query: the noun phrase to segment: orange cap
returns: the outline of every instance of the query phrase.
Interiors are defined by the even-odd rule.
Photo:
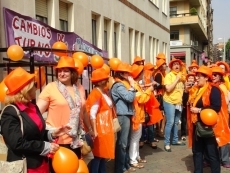
[[[169,66],[171,70],[172,68],[172,66],[174,62],[179,62],[180,64],[181,65],[182,65],[182,61],[179,59],[174,58],[170,61]]]
[[[188,67],[189,69],[194,67],[199,68],[199,67],[196,60],[192,60],[192,64]]]
[[[131,74],[134,79],[139,76],[139,74],[143,71],[144,67],[143,65],[139,65],[133,64],[132,66],[132,70]]]
[[[109,78],[110,76],[107,74],[105,69],[103,68],[98,68],[100,69],[95,69],[92,73],[91,81],[94,82],[96,82],[104,80]]]
[[[146,63],[144,66],[144,70],[151,70],[155,69],[155,67],[152,63],[148,62],[150,63]]]
[[[214,73],[218,73],[222,75],[224,75],[224,73],[222,69],[220,69],[222,68],[218,66],[214,66],[211,68],[213,74]]]
[[[159,53],[156,57],[157,59],[161,59],[166,60],[165,54],[163,53]]]
[[[119,72],[126,72],[131,73],[131,65],[127,63],[121,62],[118,66],[116,70],[114,71]]]
[[[146,60],[141,58],[142,57],[136,56],[134,59],[133,65],[134,64],[137,62],[144,61]]]
[[[196,74],[194,73],[190,73],[186,75],[186,81],[190,76],[194,76],[195,78]]]
[[[226,74],[229,70],[229,66],[226,62],[220,61],[219,61],[215,64],[219,65],[217,66],[224,65],[225,67]]]
[[[33,80],[34,80],[35,76],[34,74],[31,74],[27,72],[27,71],[20,67],[18,67],[9,73],[5,78],[4,82],[6,86],[8,89],[6,93],[8,95],[13,95],[17,93]]]
[[[61,68],[72,68],[76,70],[79,69],[75,66],[75,62],[73,58],[71,57],[66,56],[62,56],[59,60],[57,66],[55,67],[56,69]]]
[[[206,66],[202,65],[203,66],[200,66],[198,70],[197,69],[196,74],[199,73],[200,73],[207,75],[211,80],[212,78],[212,72],[211,68],[210,68]]]
[[[156,64],[157,68],[161,67],[163,64],[167,64],[166,63],[164,59],[160,59],[158,60],[157,60]]]

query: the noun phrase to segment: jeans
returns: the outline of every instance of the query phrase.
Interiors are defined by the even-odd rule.
[[[139,129],[134,131],[135,130],[131,130],[130,141],[129,153],[130,159],[130,164],[134,164],[138,163],[139,158],[140,160],[139,149],[139,143],[142,133],[142,124],[140,124],[139,127]]]
[[[178,124],[181,116],[181,112],[179,110],[175,109],[176,106],[172,104],[168,103],[164,101],[163,100],[164,109],[166,118],[165,135],[164,145],[167,146],[171,145],[170,144],[170,137],[172,132],[172,138],[173,136],[172,143],[174,144],[178,142]]]
[[[192,149],[193,155],[194,169],[194,173],[203,173],[203,157],[206,151],[210,165],[211,169],[211,173],[220,173],[220,160],[218,146],[215,137],[206,138],[198,137],[194,132],[193,136],[193,142]],[[194,127],[194,131],[195,131],[195,125]]]
[[[96,157],[96,155],[92,161],[91,159],[90,169],[90,173],[106,173],[106,165],[105,160],[104,158]]]
[[[117,134],[117,138],[115,150],[115,173],[122,173],[129,169],[130,168],[129,163],[129,150],[128,150],[130,131],[130,116],[120,115],[117,116],[121,127],[121,129]]]
[[[228,164],[230,164],[229,155],[229,149],[228,144],[225,145],[219,148],[221,160],[221,162],[223,165]]]
[[[142,129],[142,135],[140,139],[141,142],[144,142],[146,140],[150,143],[154,142],[155,135],[154,130],[154,125],[149,125],[147,126],[143,126]]]

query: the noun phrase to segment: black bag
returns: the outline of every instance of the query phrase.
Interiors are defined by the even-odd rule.
[[[214,133],[212,127],[212,126],[205,125],[205,124],[199,121],[196,123],[196,134],[197,136],[205,138],[214,137]]]
[[[150,120],[150,116],[145,110],[145,122],[143,123],[147,124]]]

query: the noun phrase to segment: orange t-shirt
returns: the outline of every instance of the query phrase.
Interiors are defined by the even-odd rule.
[[[54,127],[60,127],[64,125],[68,124],[69,120],[70,110],[68,103],[60,92],[57,87],[56,82],[51,82],[44,88],[38,98],[46,101],[49,102],[48,108],[47,112],[48,111],[46,122],[46,124],[51,126]],[[61,144],[69,144],[72,142],[72,138],[67,135],[62,135],[64,136],[59,137],[58,143]],[[78,86],[82,101],[82,107],[85,103],[85,92],[83,87],[84,86],[79,85]]]

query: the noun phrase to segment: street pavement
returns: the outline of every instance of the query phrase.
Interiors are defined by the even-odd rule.
[[[194,168],[193,166],[192,151],[187,146],[171,146],[172,152],[165,152],[164,147],[163,139],[160,139],[157,149],[153,149],[147,144],[146,143],[142,149],[140,149],[140,153],[141,157],[146,159],[147,163],[143,164],[146,166],[144,168],[136,170],[136,173],[193,173]],[[111,160],[107,162],[107,173],[113,173],[114,171],[114,160]],[[221,173],[228,173],[230,172],[230,168],[225,168],[221,167]],[[204,173],[211,173],[211,171],[209,167],[205,168],[204,169]]]

